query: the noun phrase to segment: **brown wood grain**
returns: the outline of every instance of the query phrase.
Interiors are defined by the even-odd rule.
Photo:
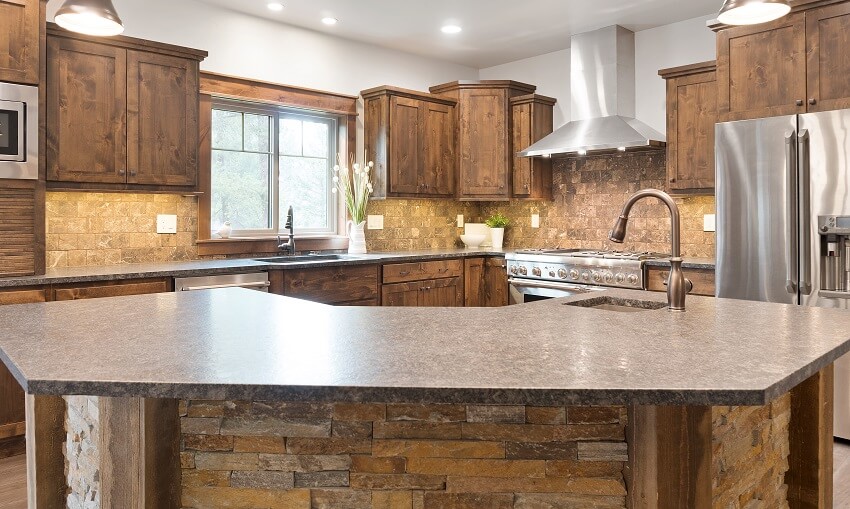
[[[198,126],[199,130],[198,169],[198,191],[201,193],[198,198],[198,231],[197,240],[211,239],[211,195],[212,187],[211,183],[212,157],[211,133],[212,127],[212,96],[203,93],[199,97],[199,113]]]
[[[205,59],[208,55],[207,51],[137,38],[120,35],[106,38],[98,36],[92,36],[66,30],[51,22],[46,24],[46,29],[48,37],[59,37],[102,44],[107,44],[119,48],[131,50],[147,51],[155,53],[200,61]]]
[[[94,283],[85,285],[62,286],[53,289],[53,301],[63,301],[136,295],[171,292],[173,288],[170,277],[160,279],[136,280],[127,281]]]
[[[504,258],[496,257],[488,257],[485,261],[484,271],[485,279],[485,290],[483,304],[486,307],[500,307],[509,305],[509,289],[507,273],[507,265]]]
[[[850,50],[850,1],[838,4],[806,11],[807,65],[807,108],[809,112],[815,112],[850,108]]]
[[[175,509],[180,507],[181,485],[180,445],[181,436],[178,399],[144,399],[141,405],[143,412],[140,419],[142,424],[142,451],[144,455],[144,508],[149,509]]]
[[[422,103],[420,108],[422,119],[422,131],[419,136],[424,140],[423,146],[424,158],[422,163],[421,172],[423,176],[422,182],[425,194],[432,197],[452,197],[455,192],[455,133],[454,106],[428,101]]]
[[[116,398],[100,397],[98,401],[99,428],[100,472],[101,503],[103,507],[120,507],[130,509],[144,509],[143,483],[144,463],[141,414],[141,398]]]
[[[464,260],[464,305],[467,307],[483,307],[484,303],[486,290],[485,285],[485,262],[484,258],[468,258]]]
[[[690,280],[693,284],[693,290],[689,293],[693,295],[711,296],[715,296],[715,278],[714,271],[710,270],[683,269],[686,278]],[[649,267],[647,273],[647,289],[651,291],[666,292],[667,288],[666,283],[669,276],[669,269],[654,267]]]
[[[382,296],[382,306],[399,307],[418,307],[422,284],[420,281],[415,282],[387,284],[383,284],[381,288]]]
[[[39,193],[40,185],[34,181],[1,181],[0,186],[0,218],[0,236],[3,240],[0,244],[0,277],[32,275],[36,273],[39,265],[43,266],[43,238],[37,237],[43,230],[44,213],[43,193]]]
[[[367,265],[365,266],[334,267],[311,269],[296,269],[284,271],[284,295],[327,304],[336,304],[377,298],[379,294],[378,283],[378,265]]]
[[[394,264],[385,264],[383,267],[383,284],[442,278],[455,277],[462,277],[464,268],[463,260],[459,259],[453,259],[451,260],[442,260]]]
[[[27,469],[27,493],[29,509],[62,509],[66,507],[65,500],[66,490],[65,465],[63,452],[66,435],[64,425],[66,404],[61,396],[42,396],[26,395],[26,447]]]
[[[518,96],[511,98],[512,120],[511,130],[514,155],[512,161],[512,193],[514,198],[541,200],[552,200],[552,188],[553,182],[551,158],[529,158],[517,157],[516,153],[527,148],[532,144],[540,140],[553,131],[553,111],[556,100],[548,97],[533,94],[524,96]]]
[[[658,507],[671,508],[710,509],[712,505],[712,430],[711,407],[655,407],[658,502]]]
[[[464,283],[462,277],[453,277],[422,281],[421,294],[419,301],[419,307],[462,307],[464,303]]]
[[[42,22],[40,14],[41,0],[5,0],[0,3],[0,81],[12,82],[25,84],[38,85],[40,81],[39,35]]]
[[[389,144],[391,148],[388,158],[388,180],[389,186],[387,195],[415,195],[422,190],[423,162],[422,158],[424,141],[421,136],[423,128],[421,121],[420,109],[421,101],[407,98],[394,96],[390,98],[389,121]]]

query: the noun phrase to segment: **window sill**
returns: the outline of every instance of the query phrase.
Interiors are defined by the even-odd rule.
[[[253,255],[277,254],[278,250],[278,241],[276,237],[237,237],[225,239],[206,239],[197,241],[198,252],[199,256]],[[348,249],[348,238],[343,236],[324,236],[296,237],[296,247],[299,252],[306,251],[341,250]]]

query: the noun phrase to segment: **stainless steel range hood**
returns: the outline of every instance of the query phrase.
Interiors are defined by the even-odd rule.
[[[634,33],[620,26],[611,26],[602,29],[573,36],[571,40],[571,112],[572,120],[541,140],[519,153],[520,157],[547,156],[562,154],[583,154],[587,152],[647,149],[663,149],[666,145],[666,137],[635,118],[635,42]]]

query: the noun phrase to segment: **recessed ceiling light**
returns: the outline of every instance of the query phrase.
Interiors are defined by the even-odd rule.
[[[339,21],[335,18],[331,17],[325,17],[321,20],[323,24],[331,26],[332,25],[336,25]]]
[[[441,28],[442,32],[446,34],[456,34],[461,32],[463,28],[457,25],[446,25]]]
[[[284,9],[284,5],[280,3],[277,2],[267,3],[267,8],[272,11],[281,11]]]

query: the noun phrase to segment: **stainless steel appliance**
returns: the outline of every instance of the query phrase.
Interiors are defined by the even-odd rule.
[[[37,87],[4,83],[0,83],[0,178],[11,179],[27,179],[34,180],[38,178],[38,118],[39,112]]]
[[[510,304],[519,304],[551,298],[563,297],[613,288],[646,289],[645,260],[669,258],[669,255],[654,253],[633,253],[614,251],[572,250],[525,250],[506,254],[510,291]]]
[[[837,111],[724,123],[716,125],[717,263],[716,291],[718,297],[846,309],[850,300],[850,177],[850,110]],[[850,356],[838,360],[835,367],[835,436],[850,440]]]
[[[175,278],[175,291],[187,291],[204,290],[239,287],[252,289],[265,292],[269,291],[270,284],[267,272],[257,273],[233,274],[180,278]]]

